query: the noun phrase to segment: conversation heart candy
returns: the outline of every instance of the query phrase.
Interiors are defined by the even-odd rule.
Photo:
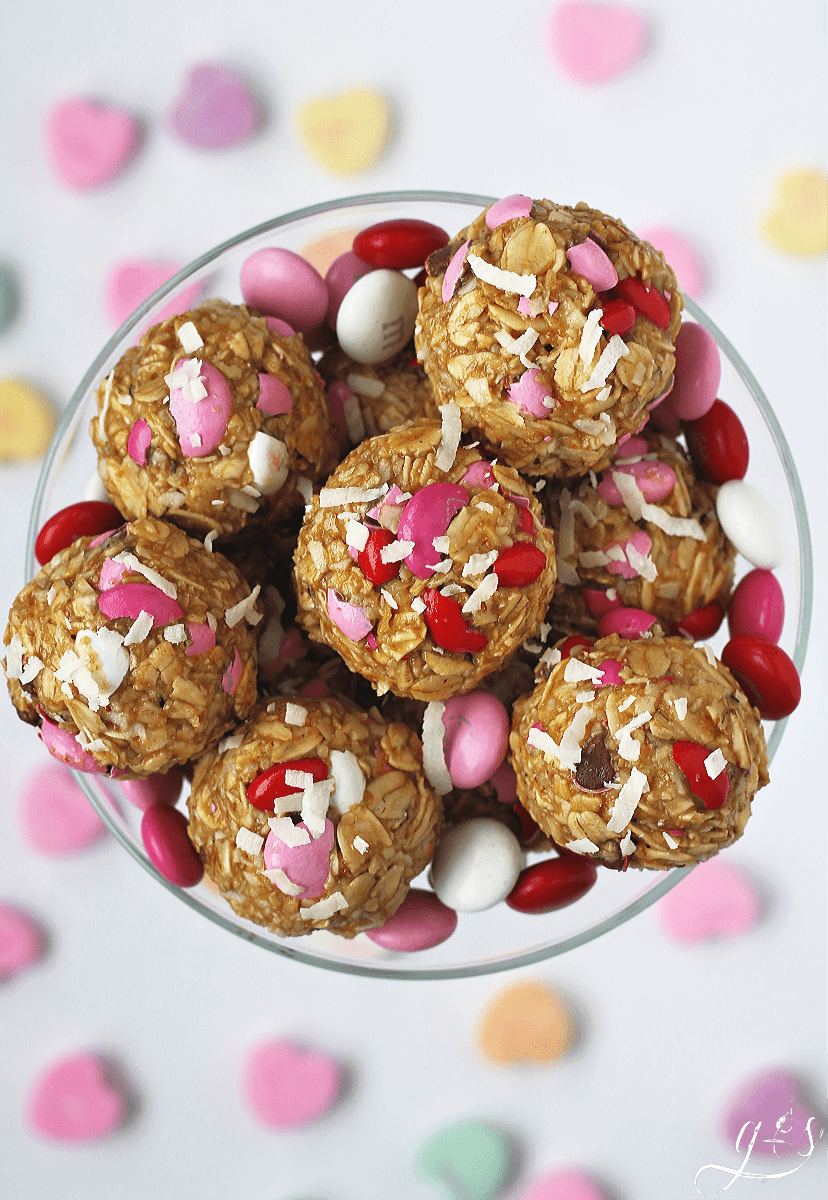
[[[578,1170],[572,1169],[560,1170],[556,1169],[533,1180],[526,1191],[521,1193],[517,1200],[610,1200],[608,1194],[596,1185],[590,1177]]]
[[[277,1130],[296,1129],[321,1117],[333,1106],[342,1087],[343,1075],[339,1064],[329,1055],[301,1047],[286,1040],[274,1039],[261,1044],[250,1053],[243,1068],[241,1086],[243,1095],[254,1115],[266,1127]]]
[[[682,291],[694,299],[699,299],[706,289],[707,284],[705,266],[698,251],[687,238],[677,231],[665,226],[648,226],[637,230],[638,235],[663,254],[668,264],[672,267]]]
[[[181,93],[169,114],[169,127],[181,140],[192,146],[202,149],[215,149],[226,148],[244,140],[254,132],[260,123],[260,115],[257,103],[246,83],[236,74],[220,64],[207,63],[194,66],[189,73]]]
[[[442,1200],[492,1200],[501,1195],[510,1182],[515,1169],[516,1147],[506,1133],[492,1126],[474,1121],[465,1121],[450,1126],[435,1134],[426,1141],[417,1155],[416,1166],[420,1176],[439,1187]]]
[[[824,173],[813,169],[789,171],[776,180],[774,206],[763,222],[762,231],[769,242],[777,248],[792,254],[807,256],[825,255],[828,250],[828,182]]]
[[[77,189],[94,188],[107,182],[117,175],[135,154],[140,142],[140,124],[131,115],[111,105],[98,104],[84,97],[71,97],[58,103],[48,114],[45,130],[46,145],[53,168],[59,179],[68,186]]]
[[[575,1029],[574,1019],[567,1005],[553,990],[541,983],[525,982],[507,988],[494,998],[483,1012],[477,1034],[478,1049],[485,1059],[499,1065],[508,1065],[518,1063],[549,1063],[563,1056],[572,1045]]]
[[[97,1054],[83,1053],[59,1061],[46,1070],[35,1085],[28,1107],[28,1120],[34,1131],[51,1140],[63,1142],[93,1141],[111,1134],[121,1123],[126,1111],[125,1098],[111,1079],[108,1065]]]
[[[0,380],[0,462],[32,459],[41,456],[48,448],[55,426],[55,421],[51,404],[39,390],[22,380],[10,377]]]
[[[44,941],[43,934],[35,922],[22,911],[8,904],[0,902],[0,981],[23,970],[36,961],[42,953]]]
[[[110,270],[105,287],[105,306],[107,314],[114,325],[120,325],[158,289],[180,270],[183,264],[176,262],[160,262],[132,258],[118,261]],[[196,283],[182,288],[152,317],[155,323],[165,320],[168,316],[183,312],[193,306],[202,289],[202,284]]]
[[[756,888],[752,881],[734,866],[714,858],[699,864],[687,873],[686,877],[657,903],[657,912],[664,930],[676,941],[688,943],[738,936],[754,927],[758,919],[759,905]]]
[[[381,155],[387,143],[391,126],[391,115],[387,100],[379,93],[367,88],[356,88],[335,96],[315,98],[305,103],[298,113],[299,127],[307,149],[322,166],[337,174],[356,174],[371,167]]]
[[[67,767],[59,763],[49,762],[37,768],[25,779],[20,798],[20,816],[24,834],[29,844],[43,854],[52,855],[70,854],[91,844],[103,836],[105,827],[89,803]]]
[[[15,273],[10,264],[0,261],[0,333],[4,332],[14,321],[18,313],[20,300],[18,281]]]
[[[739,1084],[724,1106],[720,1121],[722,1132],[729,1142],[744,1152],[753,1140],[752,1154],[779,1157],[795,1154],[805,1156],[822,1133],[815,1112],[803,1095],[803,1084],[793,1073],[784,1069],[775,1068],[756,1073]]]
[[[571,79],[582,85],[600,84],[611,80],[628,68],[639,58],[646,44],[646,25],[637,10],[622,6],[611,6],[580,2],[569,2],[557,5],[550,15],[547,32],[550,49],[561,70]]]

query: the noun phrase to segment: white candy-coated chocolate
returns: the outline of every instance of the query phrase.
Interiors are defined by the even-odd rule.
[[[411,279],[396,270],[380,269],[371,272],[356,280],[341,302],[336,321],[336,334],[341,347],[355,361],[370,365],[388,361],[403,348],[413,335],[417,311],[417,288]]]
[[[476,818],[459,823],[440,839],[431,867],[430,882],[439,899],[455,911],[476,912],[488,909],[505,899],[513,888],[524,865],[524,854],[517,839],[505,824],[490,818]]]
[[[738,552],[756,567],[772,570],[780,566],[785,556],[785,536],[779,519],[773,507],[763,494],[745,480],[731,480],[721,485],[717,496],[716,507],[718,519],[726,535]]]
[[[248,448],[248,458],[256,487],[262,495],[268,496],[274,494],[283,486],[289,472],[289,454],[284,442],[259,430],[254,436]]]

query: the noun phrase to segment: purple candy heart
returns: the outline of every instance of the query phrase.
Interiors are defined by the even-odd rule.
[[[226,68],[216,64],[202,64],[192,68],[182,92],[169,115],[170,126],[183,141],[193,146],[204,149],[224,148],[237,144],[252,134],[259,124],[260,115],[252,94],[242,80]]]

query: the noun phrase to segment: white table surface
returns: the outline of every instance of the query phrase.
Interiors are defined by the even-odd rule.
[[[458,1119],[487,1119],[509,1130],[523,1150],[510,1200],[542,1172],[569,1164],[594,1176],[612,1200],[690,1200],[700,1166],[739,1161],[717,1128],[718,1111],[732,1087],[754,1071],[780,1065],[801,1076],[824,1118],[825,1004],[825,260],[786,256],[763,241],[758,230],[781,172],[825,165],[825,12],[818,0],[643,3],[652,41],[643,59],[620,79],[590,90],[563,79],[543,45],[548,3],[396,5],[369,0],[296,6],[252,0],[210,6],[187,0],[28,2],[4,7],[0,45],[0,258],[15,268],[23,296],[18,320],[0,336],[0,372],[38,384],[60,408],[111,331],[102,302],[103,279],[116,258],[189,258],[245,227],[304,204],[359,192],[426,187],[503,195],[517,190],[570,203],[583,199],[636,225],[673,225],[700,248],[711,279],[702,304],[749,362],[774,405],[796,460],[810,512],[817,566],[815,616],[800,708],[792,719],[746,835],[727,857],[760,883],[765,916],[754,930],[738,938],[688,947],[669,941],[652,909],[607,937],[537,968],[456,982],[398,983],[338,976],[277,959],[202,921],[153,882],[110,838],[76,856],[48,860],[25,845],[18,818],[18,792],[44,750],[8,707],[0,717],[5,796],[0,812],[0,897],[36,914],[50,935],[50,951],[39,965],[0,986],[0,1197],[206,1200],[427,1200],[438,1192],[415,1175],[413,1162],[424,1138]],[[134,1118],[112,1138],[83,1148],[47,1145],[27,1130],[22,1113],[35,1076],[50,1060],[91,1047],[121,1063],[138,1099]],[[237,1078],[245,1051],[269,1035],[321,1046],[349,1066],[348,1092],[323,1121],[280,1135],[260,1129],[240,1100]],[[40,131],[49,106],[77,92],[122,105],[147,119],[147,142],[120,179],[96,192],[72,193],[56,182],[45,161]],[[483,1005],[520,979],[537,979],[559,990],[579,1016],[576,1050],[552,1066],[497,1069],[478,1056],[473,1033]],[[395,139],[381,162],[352,180],[330,175],[312,161],[296,137],[296,110],[309,97],[360,84],[390,95],[398,118]],[[169,136],[162,122],[190,65],[216,60],[244,71],[270,108],[270,123],[255,140],[219,154],[190,150]],[[38,471],[37,463],[0,468],[3,612],[22,584],[25,525]],[[763,1183],[739,1178],[729,1193],[777,1200],[822,1196],[826,1180],[824,1142],[796,1174]],[[706,1195],[729,1181],[706,1176]]]

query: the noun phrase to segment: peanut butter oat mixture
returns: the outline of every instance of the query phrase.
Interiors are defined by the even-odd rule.
[[[189,802],[190,836],[204,863],[206,872],[238,914],[283,936],[296,936],[324,928],[348,938],[381,924],[402,904],[410,881],[424,869],[433,855],[442,816],[442,803],[424,779],[420,740],[405,724],[385,722],[375,708],[366,714],[347,700],[331,697],[296,701],[264,698],[229,743],[198,761]],[[248,787],[279,764],[297,763],[297,777],[285,794],[258,808],[248,800]],[[311,783],[309,760],[317,762],[316,783]],[[308,773],[304,781],[299,774],[303,767]]]
[[[313,498],[300,535],[294,563],[299,620],[312,639],[329,644],[382,695],[385,691],[430,701],[469,691],[496,669],[539,627],[555,584],[555,559],[552,535],[542,526],[540,508],[529,485],[510,467],[485,461],[475,449],[446,447],[446,426],[424,419],[362,443],[339,466],[319,495]],[[520,584],[507,571],[507,560],[528,559],[531,579]],[[384,548],[372,559],[384,580],[365,563],[369,541]],[[435,526],[432,507],[443,515]]]
[[[415,334],[415,346],[441,404],[452,399],[460,406],[464,428],[523,473],[550,476],[571,476],[606,467],[618,438],[641,427],[648,406],[667,390],[674,370],[674,341],[680,325],[682,301],[674,273],[657,250],[631,233],[621,222],[581,203],[572,208],[542,200],[533,202],[528,215],[509,218],[490,230],[484,212],[427,262],[429,278],[420,292],[420,312]],[[614,292],[599,291],[569,263],[567,252],[589,241],[589,251],[602,252],[620,281],[633,277],[659,294],[664,327],[639,314],[624,336],[609,333],[600,323]]]
[[[714,505],[718,487],[698,477],[680,443],[666,435],[648,431],[636,439],[632,454],[622,445],[599,481],[595,476],[550,483],[539,495],[555,537],[559,579],[547,619],[558,633],[596,633],[601,613],[615,607],[636,607],[656,615],[667,628],[694,610],[716,600],[726,609],[733,583],[735,551],[719,524]],[[647,502],[631,471],[650,472],[665,494],[654,503]]]
[[[342,442],[344,452],[368,437],[384,433],[408,421],[426,417],[439,420],[439,413],[431,384],[417,360],[413,346],[409,346],[388,362],[375,365],[357,363],[339,347],[329,350],[318,363],[318,370],[328,386],[329,405],[335,413],[334,397],[338,397],[343,409],[342,416],[345,432]]]
[[[743,834],[754,794],[768,782],[766,745],[760,719],[729,671],[707,650],[679,638],[652,637],[629,642],[613,634],[553,665],[547,679],[515,704],[510,747],[518,782],[518,798],[537,823],[559,846],[590,855],[603,866],[660,869],[691,864],[708,858]],[[695,747],[700,765],[696,779],[686,766]]]
[[[150,515],[171,520],[195,534],[233,534],[249,523],[280,522],[301,511],[314,483],[332,470],[337,458],[336,438],[322,388],[301,337],[285,337],[270,330],[264,317],[252,315],[247,308],[215,299],[149,329],[98,387],[98,413],[89,428],[98,453],[98,472],[112,501],[128,519]]]
[[[103,541],[83,537],[54,557],[16,597],[5,634],[6,670],[12,700],[21,718],[37,726],[44,719],[76,737],[80,750],[92,755],[99,770],[138,777],[164,772],[203,753],[249,712],[256,700],[256,660],[253,624],[259,620],[254,597],[244,579],[222,555],[212,554],[174,525],[147,517],[116,530]]]

